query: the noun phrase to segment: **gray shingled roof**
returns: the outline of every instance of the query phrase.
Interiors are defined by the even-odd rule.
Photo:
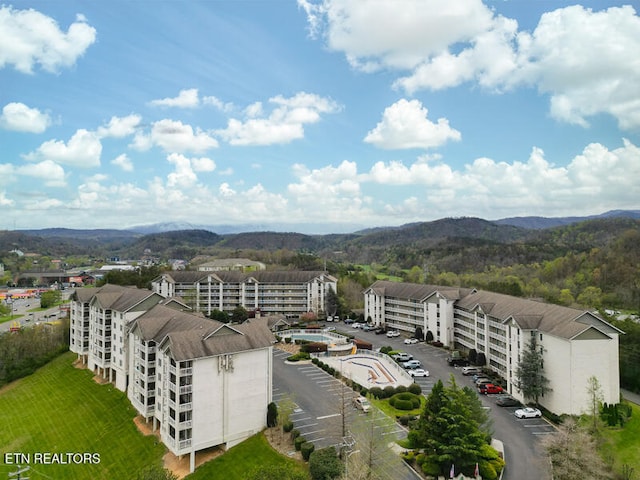
[[[513,319],[522,329],[538,331],[563,338],[572,338],[590,328],[595,328],[606,334],[622,332],[591,312],[552,304],[485,291],[474,291],[456,302],[456,305],[470,311],[480,307],[483,312],[500,321],[504,322]]]
[[[388,281],[382,280],[377,281],[369,288],[378,294],[385,295],[396,298],[410,299],[422,301],[434,294],[438,293],[451,300],[456,300],[463,297],[473,290],[469,289],[464,289],[457,287],[440,286]]]
[[[228,325],[187,312],[178,311],[163,305],[157,305],[139,317],[134,322],[134,331],[138,331],[144,340],[152,340],[159,344],[163,344],[169,348],[174,359],[180,361],[263,348],[271,346],[275,339],[268,327],[266,319],[251,319],[240,325]]]
[[[74,296],[75,300],[83,303],[98,302],[102,308],[120,311],[124,312],[136,305],[152,296],[158,296],[158,301],[163,300],[161,296],[147,289],[141,289],[134,287],[127,287],[111,284],[107,284],[97,288],[84,288],[76,289]]]

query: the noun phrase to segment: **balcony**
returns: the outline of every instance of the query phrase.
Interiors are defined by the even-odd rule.
[[[191,445],[191,439],[186,439],[188,440],[183,440],[179,441],[179,450],[182,450],[190,447]]]
[[[185,386],[180,386],[180,388],[179,393],[182,394],[192,393],[192,385],[183,385]]]
[[[188,403],[180,404],[178,410],[179,412],[183,412],[187,411],[192,410],[192,403],[190,402]]]

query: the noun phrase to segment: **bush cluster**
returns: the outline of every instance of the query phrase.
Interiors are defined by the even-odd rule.
[[[389,398],[389,404],[393,407],[399,410],[412,410],[416,409],[420,407],[420,400],[419,396],[409,392],[403,392],[397,393]]]
[[[379,387],[374,387],[369,390],[369,392],[374,398],[379,399],[385,399],[390,398],[395,395],[399,393],[403,393],[407,392],[415,395],[419,395],[422,393],[420,385],[414,383],[407,387],[400,385],[397,387],[388,386],[383,389]]]
[[[295,362],[303,360],[310,360],[311,358],[309,353],[307,352],[300,351],[299,353],[287,357],[287,361],[291,362]]]

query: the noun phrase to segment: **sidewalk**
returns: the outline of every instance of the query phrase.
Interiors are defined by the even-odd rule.
[[[629,390],[620,389],[621,394],[623,398],[637,405],[640,405],[640,394],[638,394],[628,391]]]

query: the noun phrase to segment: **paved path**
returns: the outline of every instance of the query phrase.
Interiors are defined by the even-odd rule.
[[[640,405],[640,394],[638,394],[628,391],[629,390],[620,389],[622,396],[627,400],[638,405]]]

